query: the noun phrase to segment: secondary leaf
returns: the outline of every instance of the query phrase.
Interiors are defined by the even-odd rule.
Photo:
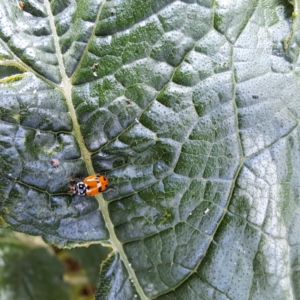
[[[102,263],[98,289],[95,298],[96,300],[107,299],[129,299],[140,299],[133,285],[133,283],[130,279],[126,270],[118,254],[112,254],[107,260]]]

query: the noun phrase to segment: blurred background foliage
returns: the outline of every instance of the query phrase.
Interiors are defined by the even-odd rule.
[[[0,299],[5,300],[27,299],[60,300],[85,300],[94,299],[94,295],[96,291],[99,275],[100,265],[106,258],[109,252],[109,248],[102,247],[101,245],[91,245],[87,248],[76,248],[71,250],[61,249],[45,244],[43,240],[39,237],[35,237],[5,229],[0,229]]]

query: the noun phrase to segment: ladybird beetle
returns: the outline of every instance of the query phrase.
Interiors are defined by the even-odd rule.
[[[108,185],[108,179],[104,176],[99,174],[95,174],[87,177],[82,181],[78,182],[74,185],[70,187],[70,193],[74,194],[81,196],[85,196],[85,195],[89,196],[93,196],[98,194],[106,190]]]

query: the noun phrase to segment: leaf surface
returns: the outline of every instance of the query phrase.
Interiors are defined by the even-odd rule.
[[[27,1],[22,9],[14,3],[1,1],[0,9],[1,64],[17,66],[25,72],[18,80],[2,82],[0,88],[0,156],[3,168],[0,190],[2,216],[13,229],[42,236],[49,242],[62,246],[96,243],[110,243],[115,251],[110,266],[117,264],[122,269],[119,282],[109,275],[106,279],[122,299],[131,299],[135,294],[142,299],[298,299],[298,281],[299,141],[299,28],[298,5],[279,0],[227,1],[140,1]],[[96,197],[72,197],[67,194],[69,177],[104,172],[109,179],[111,190]],[[110,298],[113,292],[99,288],[98,296]],[[54,158],[61,164],[54,169],[49,162]]]

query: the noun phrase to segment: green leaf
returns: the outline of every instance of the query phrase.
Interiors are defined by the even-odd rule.
[[[223,1],[196,0],[118,1],[87,0],[83,1],[25,1],[23,10],[17,3],[0,1],[0,63],[5,66],[15,66],[23,72],[21,76],[4,78],[0,84],[0,158],[1,162],[0,209],[2,218],[12,229],[43,237],[48,242],[63,247],[101,243],[113,249],[109,266],[114,273],[120,267],[119,281],[103,268],[97,298],[132,299],[133,294],[142,299],[298,299],[299,289],[299,187],[300,167],[298,118],[300,114],[299,77],[299,4],[283,0]],[[105,173],[109,180],[109,190],[95,198],[68,195],[68,177],[83,177],[95,173]],[[59,166],[55,169],[51,164],[52,159],[58,160]]]
[[[101,274],[99,280],[99,284],[97,292],[95,296],[95,300],[110,299],[140,299],[130,278],[122,261],[117,253],[111,255],[102,263],[101,270]]]
[[[20,299],[28,300],[35,299],[59,299],[63,300],[70,299],[70,288],[62,279],[64,269],[62,264],[56,258],[46,247],[32,247],[34,244],[29,245],[17,239],[9,232],[1,230],[0,247],[1,259],[0,275],[0,298],[9,300]]]

